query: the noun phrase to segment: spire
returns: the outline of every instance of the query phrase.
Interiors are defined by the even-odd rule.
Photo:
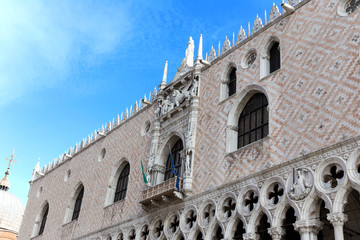
[[[7,170],[5,173],[5,174],[4,178],[0,181],[0,190],[5,191],[7,191],[10,187],[10,183],[8,179],[8,176],[10,172],[10,168],[12,165],[12,164],[16,163],[14,153],[14,149],[11,156],[11,157],[7,159],[9,162]]]
[[[202,54],[203,48],[203,43],[202,34],[200,34],[200,38],[199,42],[198,53],[197,59],[200,60],[204,59],[203,58]]]
[[[164,89],[166,85],[167,77],[168,61],[166,61],[164,69],[163,77],[160,87],[162,89]]]

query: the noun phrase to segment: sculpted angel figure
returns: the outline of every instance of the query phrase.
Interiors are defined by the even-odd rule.
[[[291,189],[292,194],[297,195],[301,194],[308,193],[312,185],[310,181],[308,181],[303,172],[308,172],[305,170],[298,169],[297,172],[294,183],[292,184]]]

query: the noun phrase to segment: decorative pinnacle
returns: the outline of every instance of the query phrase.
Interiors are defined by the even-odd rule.
[[[165,88],[167,79],[167,73],[168,65],[168,61],[166,61],[164,69],[163,77],[160,87],[161,89]]]
[[[199,42],[198,53],[197,59],[200,60],[204,59],[203,58],[202,54],[203,48],[203,43],[202,34],[200,34],[200,38]]]

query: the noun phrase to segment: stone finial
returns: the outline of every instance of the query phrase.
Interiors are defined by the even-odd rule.
[[[143,100],[145,102],[147,102],[147,97],[145,93]]]
[[[194,42],[191,36],[189,38],[188,46],[185,53],[185,58],[186,66],[191,67],[193,67],[194,57],[194,51],[195,45],[194,47]]]
[[[124,117],[124,120],[128,119],[129,116],[129,112],[127,107],[126,109]],[[145,95],[144,100],[146,97]]]
[[[78,144],[77,142],[74,148],[73,153],[74,154],[78,152]]]
[[[231,48],[231,44],[229,39],[227,37],[227,35],[223,45],[221,54],[225,53],[227,51]]]
[[[122,111],[120,121],[121,122],[125,121],[124,120],[124,113]]]
[[[255,19],[253,27],[252,34],[254,33],[262,28],[263,28],[263,26],[262,21],[258,15],[257,15],[256,19]]]
[[[246,39],[247,37],[245,31],[242,26],[241,27],[238,33],[237,38],[236,44],[237,44],[242,41]]]
[[[213,47],[212,45],[209,55],[209,60],[210,62],[216,59],[216,52],[214,48]]]
[[[232,47],[236,46],[235,45],[235,35],[233,31]]]
[[[197,60],[202,60],[203,58],[202,52],[203,50],[203,41],[202,34],[200,34],[199,44],[198,51]]]
[[[134,107],[134,112],[138,112],[138,102],[136,100]]]
[[[120,123],[120,119],[119,114],[118,114],[115,121],[115,126],[118,126]]]
[[[269,18],[269,22],[271,22],[281,15],[279,11],[279,9],[274,2],[273,5],[271,9]]]
[[[129,111],[129,117],[131,117],[133,113],[133,108],[134,107],[130,106]]]
[[[251,34],[250,22],[248,22],[248,36],[252,35]]]
[[[111,122],[110,120],[106,126],[106,132],[112,131],[111,130]]]
[[[153,99],[150,100],[154,100],[157,95],[157,90],[155,86],[153,91],[152,94]]]
[[[222,55],[221,54],[220,47],[220,42],[219,40],[218,51],[218,56]]]
[[[86,141],[86,145],[89,145],[91,143],[91,139],[90,134],[89,134]]]
[[[265,9],[264,18],[264,25],[267,25],[267,13]]]
[[[41,170],[40,166],[40,162],[39,160],[33,170],[32,176],[30,181],[33,182],[36,178],[36,174],[39,174]]]
[[[104,127],[104,125],[102,125],[100,132],[101,133],[103,134],[105,132]]]
[[[93,139],[91,140],[95,141],[97,138],[97,131],[95,129],[93,136],[92,137]]]
[[[169,61],[166,61],[163,74],[163,78],[161,83],[160,85],[160,89],[164,89],[166,86],[167,78],[168,62]]]

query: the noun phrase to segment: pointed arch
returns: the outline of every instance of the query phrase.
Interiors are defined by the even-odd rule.
[[[280,41],[279,37],[275,36],[270,36],[272,37],[268,38],[265,44],[260,53],[260,79],[261,79],[281,68],[281,48]]]
[[[220,101],[221,101],[235,94],[236,92],[236,86],[237,78],[236,74],[237,66],[234,62],[230,62],[225,69],[226,70],[222,73],[220,83]]]
[[[64,220],[64,224],[72,221],[77,219],[79,217],[83,198],[85,189],[84,190],[84,186],[82,182],[79,182],[74,189],[75,189],[73,194],[69,200],[67,206],[65,213]]]
[[[240,116],[246,106],[251,98],[256,94],[263,94],[267,101],[269,106],[270,102],[267,92],[263,86],[256,84],[251,84],[245,88],[238,94],[234,100],[233,106],[231,108],[228,116],[226,132],[226,153],[230,153],[238,149],[238,133],[239,129],[238,125]],[[270,114],[269,107],[266,107],[268,114],[266,119],[270,119]],[[270,135],[270,126],[268,128],[268,135]],[[268,127],[270,125],[270,121],[267,120]]]
[[[169,162],[168,164],[169,159],[170,147],[172,150],[177,143],[181,142],[178,147],[176,155],[177,160],[174,159],[174,161],[177,161],[177,168],[179,177],[181,177],[183,173],[184,160],[183,156],[185,147],[185,137],[180,133],[176,131],[172,131],[166,139],[165,143],[160,147],[157,155],[155,161],[155,166],[152,168],[157,170],[152,172],[151,181],[156,183],[154,184],[156,185],[166,181],[165,178],[167,168],[167,164],[169,168]],[[175,158],[174,153],[172,153],[173,158]],[[173,176],[169,173],[170,178]]]
[[[126,190],[128,185],[130,170],[130,164],[127,158],[123,156],[112,171],[111,175],[110,176],[106,194],[105,201],[105,206],[108,206],[112,204],[117,201],[124,199],[126,196]],[[120,196],[115,193],[119,193],[119,190],[121,190],[120,198],[118,197]],[[118,182],[122,180],[121,184]]]
[[[47,219],[49,211],[49,205],[48,201],[45,201],[41,206],[38,215],[36,216],[34,225],[31,237],[36,237],[34,236],[42,235],[45,230],[46,224]]]

